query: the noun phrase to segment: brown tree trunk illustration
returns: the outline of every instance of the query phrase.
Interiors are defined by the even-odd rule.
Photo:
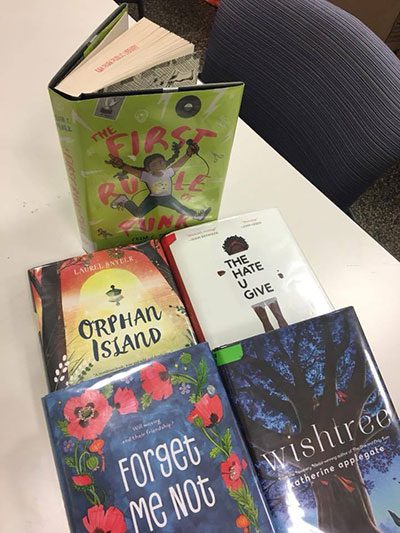
[[[365,488],[361,474],[357,466],[345,469],[343,478],[337,475],[326,479],[327,484],[316,481],[312,487],[315,498],[318,511],[318,528],[325,532],[334,533],[380,533],[376,525],[371,506],[369,496]],[[347,480],[351,482],[351,489],[345,487]]]
[[[42,316],[41,339],[42,346],[48,377],[49,386],[51,390],[64,387],[68,377],[67,372],[62,382],[55,382],[54,377],[64,354],[66,354],[66,343],[61,293],[61,289],[59,271],[59,263],[54,263],[42,268],[41,282],[32,274],[30,278],[32,284],[40,297],[42,305]]]
[[[153,246],[150,242],[146,242],[134,247],[126,247],[125,250],[132,250],[143,253],[155,266],[160,272],[168,283],[174,292],[177,293],[177,289],[170,268],[168,264]]]

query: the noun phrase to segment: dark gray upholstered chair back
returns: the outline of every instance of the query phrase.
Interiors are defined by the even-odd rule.
[[[345,209],[388,167],[400,159],[400,61],[386,45],[358,20],[324,0],[221,0],[211,36],[201,79],[206,82],[243,80],[246,84],[241,116],[249,125],[308,179],[339,206]]]

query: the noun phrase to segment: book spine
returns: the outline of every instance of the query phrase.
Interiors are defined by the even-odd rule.
[[[177,265],[170,246],[172,243],[176,241],[176,237],[175,233],[170,233],[161,239],[161,244],[168,262],[180,296],[185,306],[196,337],[198,342],[205,342],[205,338],[193,306]]]
[[[49,377],[47,370],[45,358],[44,354],[44,350],[41,332],[42,330],[42,324],[40,318],[41,312],[39,313],[35,297],[35,293],[41,301],[40,291],[35,274],[35,269],[29,269],[28,272],[28,278],[30,287],[33,309],[35,316],[36,324],[38,331],[38,336],[41,349],[43,357],[43,363],[46,374],[46,379],[49,389],[51,389],[51,385]]]
[[[63,156],[68,178],[79,229],[83,246],[86,252],[91,252],[95,249],[91,235],[90,227],[88,218],[87,197],[85,179],[82,175],[81,155],[79,150],[80,142],[73,123],[76,115],[75,108],[76,102],[68,100],[49,88],[50,97],[57,127]]]

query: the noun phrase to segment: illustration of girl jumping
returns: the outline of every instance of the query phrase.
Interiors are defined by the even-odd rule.
[[[195,220],[203,221],[211,210],[211,207],[196,211],[184,205],[175,198],[172,194],[172,178],[179,169],[190,159],[193,154],[197,154],[199,149],[198,144],[191,142],[188,146],[185,154],[176,161],[179,156],[179,145],[176,143],[173,144],[174,155],[168,160],[161,154],[156,153],[148,156],[144,159],[143,167],[135,167],[127,164],[120,158],[109,154],[109,159],[105,162],[116,168],[120,169],[122,172],[119,179],[124,179],[124,173],[128,179],[128,174],[132,174],[145,183],[149,191],[148,195],[138,206],[124,194],[119,195],[111,202],[110,206],[115,209],[126,209],[135,217],[140,218],[144,216],[157,206],[163,206],[174,210]]]

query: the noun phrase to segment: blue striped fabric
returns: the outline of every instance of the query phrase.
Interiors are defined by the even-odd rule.
[[[246,84],[241,117],[307,178],[344,210],[389,166],[400,159],[400,61],[375,34],[357,19],[324,0],[222,0],[209,42],[202,78],[204,82],[243,80]]]

